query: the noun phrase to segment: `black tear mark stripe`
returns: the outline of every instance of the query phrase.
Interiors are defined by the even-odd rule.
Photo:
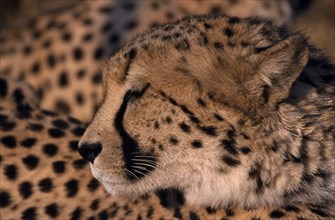
[[[134,60],[135,60],[137,53],[137,52],[136,48],[133,48],[129,50],[130,51],[125,54],[126,59],[127,57],[128,59],[126,66],[124,75],[127,76],[131,65]]]
[[[148,83],[142,90],[138,91],[134,91],[128,90],[125,95],[122,103],[117,113],[114,121],[114,125],[116,129],[122,140],[123,158],[125,162],[125,167],[127,170],[126,175],[129,180],[136,180],[141,178],[154,169],[153,166],[142,166],[147,169],[141,169],[139,173],[134,168],[135,163],[133,159],[135,155],[147,156],[146,160],[152,164],[152,162],[156,162],[155,158],[152,154],[141,152],[137,143],[136,140],[131,137],[124,128],[123,123],[124,114],[125,114],[128,103],[131,99],[137,99],[141,98],[150,85]]]

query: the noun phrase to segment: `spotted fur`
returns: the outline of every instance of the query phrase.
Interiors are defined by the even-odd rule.
[[[239,0],[225,1],[216,0],[206,1],[132,1],[81,1],[65,10],[60,10],[32,19],[27,26],[1,30],[0,51],[1,66],[0,67],[0,75],[9,75],[17,80],[24,80],[28,82],[36,89],[43,108],[61,113],[69,114],[85,121],[90,121],[101,100],[101,83],[100,62],[114,54],[120,47],[137,33],[162,23],[171,22],[191,14],[220,13],[242,16],[261,16],[275,21],[279,24],[288,23],[295,14],[298,4],[288,0],[278,1],[274,0],[262,1],[243,1]]]
[[[93,144],[100,144],[101,149],[91,157],[92,173],[112,195],[123,195],[144,194],[158,189],[177,188],[185,194],[186,201],[194,205],[217,207],[236,205],[249,208],[271,205],[280,205],[298,202],[316,205],[334,204],[335,199],[335,70],[316,49],[308,43],[306,37],[283,26],[278,27],[266,21],[224,16],[197,16],[184,19],[176,23],[160,26],[140,35],[129,43],[108,62],[104,71],[104,98],[101,106],[80,142],[79,152],[86,159],[94,150]]]
[[[304,205],[298,203],[281,207],[277,206],[270,206],[262,208],[247,210],[236,207],[214,209],[209,207],[199,208],[188,205],[183,194],[176,189],[168,189],[129,199],[124,199],[111,196],[106,193],[102,186],[90,173],[89,163],[82,159],[77,152],[77,143],[85,125],[76,119],[40,109],[37,105],[32,105],[25,117],[21,117],[22,113],[17,106],[30,103],[25,101],[35,97],[34,92],[23,83],[19,83],[12,79],[0,77],[0,144],[0,162],[1,166],[0,179],[0,219],[57,219],[61,220],[68,219],[98,219],[102,220],[113,219],[208,219],[230,219],[234,220],[247,219],[331,219],[334,215],[333,210],[325,207]],[[25,94],[23,99],[12,98],[21,90]]]

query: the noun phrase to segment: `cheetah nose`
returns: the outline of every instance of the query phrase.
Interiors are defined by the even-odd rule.
[[[79,154],[85,159],[92,163],[92,165],[95,159],[100,153],[102,150],[102,144],[100,143],[85,143],[85,142],[81,144],[78,149]]]

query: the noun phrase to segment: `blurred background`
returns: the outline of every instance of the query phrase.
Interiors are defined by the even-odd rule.
[[[310,36],[312,42],[319,48],[324,49],[326,54],[330,57],[333,63],[335,63],[335,0],[312,0],[314,1],[304,0],[308,3],[308,8],[300,14],[294,22],[295,26]],[[15,25],[19,26],[29,17],[36,16],[62,10],[72,5],[81,3],[77,0],[0,0],[0,27]],[[205,0],[210,1],[212,0]]]

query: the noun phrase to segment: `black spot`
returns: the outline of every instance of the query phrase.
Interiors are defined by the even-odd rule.
[[[8,85],[6,80],[2,79],[0,79],[0,96],[5,97],[7,95]]]
[[[120,40],[120,37],[118,33],[112,33],[109,37],[109,41],[108,39],[109,44],[115,45],[113,44],[118,44]]]
[[[17,172],[17,167],[14,165],[7,165],[6,167],[5,165],[4,172],[5,176],[10,180],[15,180],[17,178],[18,170]]]
[[[9,131],[15,128],[16,124],[15,122],[6,121],[2,121],[0,124],[0,127],[2,131]]]
[[[194,148],[201,148],[202,146],[202,142],[199,140],[193,140],[191,143]]]
[[[167,11],[165,15],[168,20],[170,20],[174,19],[175,16],[173,12],[169,11],[168,12]]]
[[[100,72],[97,73],[96,72],[92,78],[92,82],[95,84],[100,84],[102,81],[102,76]]]
[[[40,31],[36,30],[34,32],[33,30],[32,37],[32,38],[36,40],[37,39],[41,37],[42,33]]]
[[[81,60],[82,59],[84,55],[82,49],[78,48],[75,48],[73,51],[73,58],[77,61]]]
[[[37,215],[36,213],[36,209],[35,207],[31,207],[26,209],[22,212],[21,220],[35,220]]]
[[[165,120],[167,124],[171,124],[172,123],[172,119],[170,117],[166,117]]]
[[[272,218],[282,218],[285,214],[285,213],[279,210],[273,210],[270,214],[269,216]]]
[[[190,212],[190,214],[189,219],[192,220],[200,220],[199,216],[195,213],[194,212]]]
[[[48,129],[48,132],[51,137],[55,138],[59,138],[64,136],[65,134],[62,130],[54,128],[50,128],[52,129]]]
[[[68,114],[70,112],[70,108],[68,104],[65,101],[61,100],[57,100],[55,104],[55,108],[57,112],[62,113]]]
[[[300,211],[301,210],[297,207],[292,205],[286,205],[284,208],[286,211],[291,212],[299,213]]]
[[[31,118],[31,114],[32,110],[31,106],[28,104],[20,104],[16,106],[17,116],[17,117],[22,118]]]
[[[65,187],[67,192],[67,197],[70,198],[76,196],[77,192],[78,194],[79,187],[78,180],[74,179],[71,180],[65,183]]]
[[[159,2],[154,1],[152,2],[151,3],[151,8],[155,10],[158,10],[160,6],[159,3]]]
[[[113,27],[113,23],[109,21],[107,22],[102,26],[101,30],[103,33],[107,32]]]
[[[135,2],[132,2],[128,1],[130,2],[125,1],[124,3],[123,1],[122,7],[124,10],[129,12],[134,10],[136,7],[136,6]]]
[[[241,19],[238,17],[231,17],[228,19],[228,23],[231,24],[235,24],[240,23]]]
[[[98,217],[99,215],[99,220],[108,220],[108,214],[107,210],[103,210],[99,212]]]
[[[1,139],[1,143],[2,143],[6,146],[4,147],[11,148],[15,148],[17,143],[16,144],[16,140],[14,136],[9,135],[9,136],[2,137]]]
[[[207,213],[211,215],[211,214],[215,214],[217,211],[217,209],[211,207],[207,207],[206,209]]]
[[[36,62],[32,65],[31,70],[31,71],[33,74],[37,74],[40,70],[40,64],[37,62]]]
[[[23,49],[23,51],[24,55],[28,55],[31,54],[32,50],[32,47],[30,46],[25,46]]]
[[[206,30],[213,28],[212,27],[210,24],[206,23],[204,23],[204,26]]]
[[[83,97],[82,93],[78,92],[76,95],[76,102],[78,105],[82,105],[84,102],[84,95]]]
[[[130,21],[125,24],[125,29],[128,30],[132,30],[138,26],[138,22],[135,20],[131,20],[133,21]]]
[[[190,45],[187,39],[184,39],[175,44],[175,48],[178,50],[182,50],[185,51],[190,49]]]
[[[50,54],[51,55],[48,55],[47,59],[47,63],[50,68],[51,68],[55,67],[56,63],[56,59],[54,55]]]
[[[52,45],[52,41],[49,39],[48,39],[44,41],[42,47],[44,48],[48,48]]]
[[[82,209],[79,207],[78,207],[71,213],[71,217],[70,220],[79,220],[81,218],[82,214]]]
[[[270,87],[268,85],[264,85],[263,87],[262,85],[263,91],[262,93],[263,101],[266,105],[267,104],[269,100],[269,93]]]
[[[35,138],[27,138],[20,142],[21,145],[27,148],[31,148],[37,141],[37,139]]]
[[[59,214],[59,210],[58,210],[59,208],[57,204],[56,203],[52,203],[50,204],[46,206],[45,205],[44,211],[47,215],[53,218],[57,217]]]
[[[179,126],[183,132],[188,133],[190,133],[191,129],[189,125],[188,125],[184,122],[183,122],[179,124]]]
[[[70,141],[69,144],[70,149],[73,151],[77,151],[78,149],[78,141]]]
[[[248,174],[250,178],[255,179],[256,183],[256,192],[257,194],[262,192],[263,190],[263,186],[264,186],[263,182],[261,178],[261,166],[257,163],[258,164],[254,164],[256,165],[250,169]]]
[[[20,102],[21,104],[24,99],[24,95],[21,89],[15,89],[13,93],[14,99],[15,97],[15,102],[19,104]]]
[[[229,166],[231,167],[235,167],[239,165],[241,162],[238,160],[232,158],[228,156],[223,156],[223,159],[224,163],[225,163]]]
[[[225,28],[223,31],[224,35],[225,35],[229,38],[233,36],[234,35],[234,31],[230,28]]]
[[[103,58],[105,53],[104,49],[102,47],[98,47],[95,51],[94,54],[94,58],[95,60],[99,60]]]
[[[310,212],[312,212],[322,217],[330,217],[328,213],[324,212],[323,210],[318,207],[313,207],[309,209],[312,211]]]
[[[52,190],[53,186],[52,180],[50,178],[47,178],[40,180],[38,184],[39,190],[42,192],[50,192]]]
[[[57,128],[62,129],[66,129],[70,126],[69,125],[65,120],[61,119],[54,119],[52,122],[52,124]]]
[[[223,45],[219,42],[214,42],[214,47],[217,49],[223,49]]]
[[[88,163],[86,160],[82,159],[78,159],[76,160],[72,162],[74,163],[72,163],[75,169],[83,169]]]
[[[85,42],[88,42],[92,40],[93,38],[93,37],[92,33],[87,33],[83,36],[82,40]]]
[[[101,9],[100,7],[98,11],[103,14],[107,14],[108,15],[112,13],[114,9],[112,8],[114,7],[106,6],[107,5],[101,7]]]
[[[175,208],[174,211],[173,217],[177,219],[183,219],[183,218],[180,208]]]
[[[174,145],[178,144],[179,141],[176,137],[172,136],[171,136],[169,140],[170,143]]]
[[[54,172],[60,174],[65,172],[65,162],[63,161],[56,161],[52,163],[52,167]]]
[[[232,209],[228,208],[226,210],[226,215],[229,217],[231,217],[235,215],[235,213]]]
[[[52,117],[57,116],[57,113],[46,110],[42,110],[43,114],[47,115]]]
[[[99,199],[96,199],[92,201],[89,207],[90,207],[91,210],[97,210],[99,207],[99,201],[100,203]]]
[[[128,54],[128,58],[131,60],[134,60],[136,58],[137,52],[136,48],[132,48],[127,54]]]
[[[67,33],[69,32],[65,33],[62,35],[62,40],[66,42],[67,42],[71,41],[72,37],[71,33]]]
[[[221,140],[221,146],[223,146],[226,151],[231,154],[236,156],[237,154],[238,156],[238,152],[236,147],[235,146],[235,141],[234,141],[230,139],[229,140],[223,139],[225,140]]]
[[[159,129],[160,127],[160,126],[159,122],[155,121],[154,126],[155,129]]]
[[[149,206],[147,212],[146,217],[148,218],[152,218],[154,211],[153,206]]]
[[[81,79],[86,75],[86,71],[84,69],[80,69],[77,73],[77,78],[80,79]]]
[[[19,185],[19,189],[18,189],[20,194],[23,199],[25,199],[29,198],[32,194],[33,192],[32,187],[33,187],[31,183],[27,181],[25,181],[20,184]]]
[[[36,168],[37,164],[38,166],[39,160],[36,156],[32,155],[29,155],[25,157],[22,160],[22,161],[29,170]]]
[[[210,14],[218,14],[222,12],[222,10],[220,6],[219,5],[215,5],[213,6],[212,6],[210,10]]]
[[[198,100],[197,98],[197,102],[200,106],[205,107],[207,106],[206,102],[199,98]]]
[[[68,80],[69,82],[68,77],[68,73],[64,71],[59,75],[58,83],[60,87],[64,87],[68,85]]]
[[[184,205],[185,201],[184,195],[179,190],[175,189],[163,189],[165,190],[161,190],[157,191],[157,196],[159,197],[161,205],[166,208],[176,208],[180,207]]]
[[[245,155],[250,153],[251,151],[252,150],[248,147],[244,146],[245,147],[241,147],[240,150],[244,155],[245,153]]]
[[[43,149],[42,150],[44,154],[48,156],[52,156],[56,155],[58,151],[58,147],[54,144],[50,144],[52,143],[43,145]]]
[[[80,137],[84,134],[85,130],[85,128],[81,127],[75,127],[75,128],[71,130],[71,131],[75,136]]]
[[[214,114],[214,118],[219,121],[223,121],[224,120],[219,114],[215,113]]]
[[[4,208],[8,206],[11,202],[10,194],[6,192],[2,191],[0,191],[0,208]]]
[[[199,126],[198,128],[203,132],[208,135],[211,136],[217,136],[216,129],[215,127],[211,126]]]
[[[33,123],[29,123],[27,127],[27,129],[34,131],[42,131],[44,128],[42,125]]]
[[[90,18],[86,18],[83,20],[83,24],[86,26],[91,26],[93,24],[93,20]]]
[[[73,117],[69,116],[68,115],[68,120],[72,123],[77,125],[81,125],[82,124],[81,121],[80,121],[77,119]]]

